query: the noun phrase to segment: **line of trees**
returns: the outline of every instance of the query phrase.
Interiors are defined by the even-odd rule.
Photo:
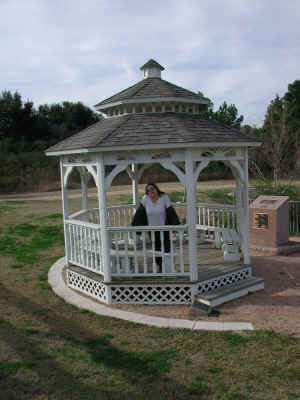
[[[256,150],[251,152],[251,158],[252,166],[259,169],[265,176],[273,181],[273,186],[277,187],[279,179],[284,178],[292,179],[300,176],[300,80],[295,80],[293,83],[289,84],[287,92],[282,97],[276,95],[267,108],[263,125],[261,128],[245,126],[240,129],[255,135],[262,139],[263,145]]]
[[[59,178],[57,160],[44,155],[45,149],[61,140],[70,136],[97,121],[102,117],[80,102],[66,102],[49,105],[40,105],[37,110],[31,101],[23,101],[21,95],[17,92],[3,91],[0,97],[0,152],[1,156],[0,171],[0,192],[8,192],[38,190],[47,182],[55,186]]]
[[[1,157],[0,170],[0,192],[10,192],[45,189],[45,183],[49,183],[47,188],[56,187],[59,180],[58,164],[56,159],[44,156],[44,149],[98,121],[102,116],[80,102],[67,102],[41,105],[36,109],[31,101],[23,101],[21,95],[17,92],[3,91],[0,95],[0,153]],[[215,112],[211,106],[203,116],[252,134],[262,139],[263,145],[259,148],[250,152],[250,166],[255,174],[259,171],[266,177],[272,178],[275,186],[280,178],[300,175],[300,81],[297,80],[288,85],[288,89],[282,98],[276,95],[267,108],[264,123],[261,127],[242,125],[243,117],[234,104],[228,105],[225,101]],[[215,173],[219,170],[224,173],[224,166],[210,165],[207,172]]]

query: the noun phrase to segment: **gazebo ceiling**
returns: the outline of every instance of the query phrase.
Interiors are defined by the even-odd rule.
[[[262,142],[255,137],[245,134],[234,128],[220,124],[215,121],[201,117],[201,110],[208,107],[210,101],[202,96],[161,79],[160,74],[164,68],[154,60],[150,60],[140,68],[145,72],[145,78],[136,84],[101,102],[96,105],[97,109],[108,113],[109,117],[102,120],[51,147],[46,150],[46,155],[62,155],[66,152],[106,151],[151,148],[157,148],[158,144],[162,148],[209,146],[234,146],[245,147],[258,145]]]

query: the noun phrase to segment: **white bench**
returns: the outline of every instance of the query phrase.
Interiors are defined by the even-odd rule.
[[[210,231],[214,233],[215,245],[217,249],[222,249],[225,262],[226,261],[239,261],[241,257],[240,248],[240,242],[241,242],[239,234],[235,230],[226,228],[215,227],[202,225],[196,225],[196,229],[202,231],[200,232]]]

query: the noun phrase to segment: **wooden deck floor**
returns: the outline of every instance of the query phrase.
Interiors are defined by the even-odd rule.
[[[246,268],[242,261],[226,262],[225,263],[222,250],[215,248],[214,242],[207,242],[198,245],[197,257],[198,261],[198,280],[199,282],[211,279],[229,273],[241,270],[241,269]],[[113,282],[119,281],[143,282],[155,282],[157,283],[161,281],[166,282],[174,283],[174,281],[179,282],[191,282],[188,276],[142,276],[127,277],[117,276],[112,277]],[[188,249],[187,246],[184,247],[185,259],[188,260]],[[188,264],[185,264],[185,271],[189,270]]]
[[[224,261],[223,253],[221,249],[217,249],[214,247],[214,243],[209,242],[198,245],[198,251],[197,255],[198,261],[198,280],[201,281],[208,279],[230,272],[244,268],[243,261]]]

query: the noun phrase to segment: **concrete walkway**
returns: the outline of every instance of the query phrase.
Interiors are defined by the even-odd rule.
[[[61,258],[50,268],[48,275],[48,281],[51,286],[53,291],[67,302],[81,309],[85,309],[100,315],[122,319],[136,323],[165,328],[183,328],[195,330],[224,331],[231,331],[254,330],[252,323],[232,322],[217,322],[197,321],[181,319],[157,317],[114,309],[99,303],[90,298],[81,295],[69,288],[68,288],[63,279],[62,273],[65,263],[65,258]]]

